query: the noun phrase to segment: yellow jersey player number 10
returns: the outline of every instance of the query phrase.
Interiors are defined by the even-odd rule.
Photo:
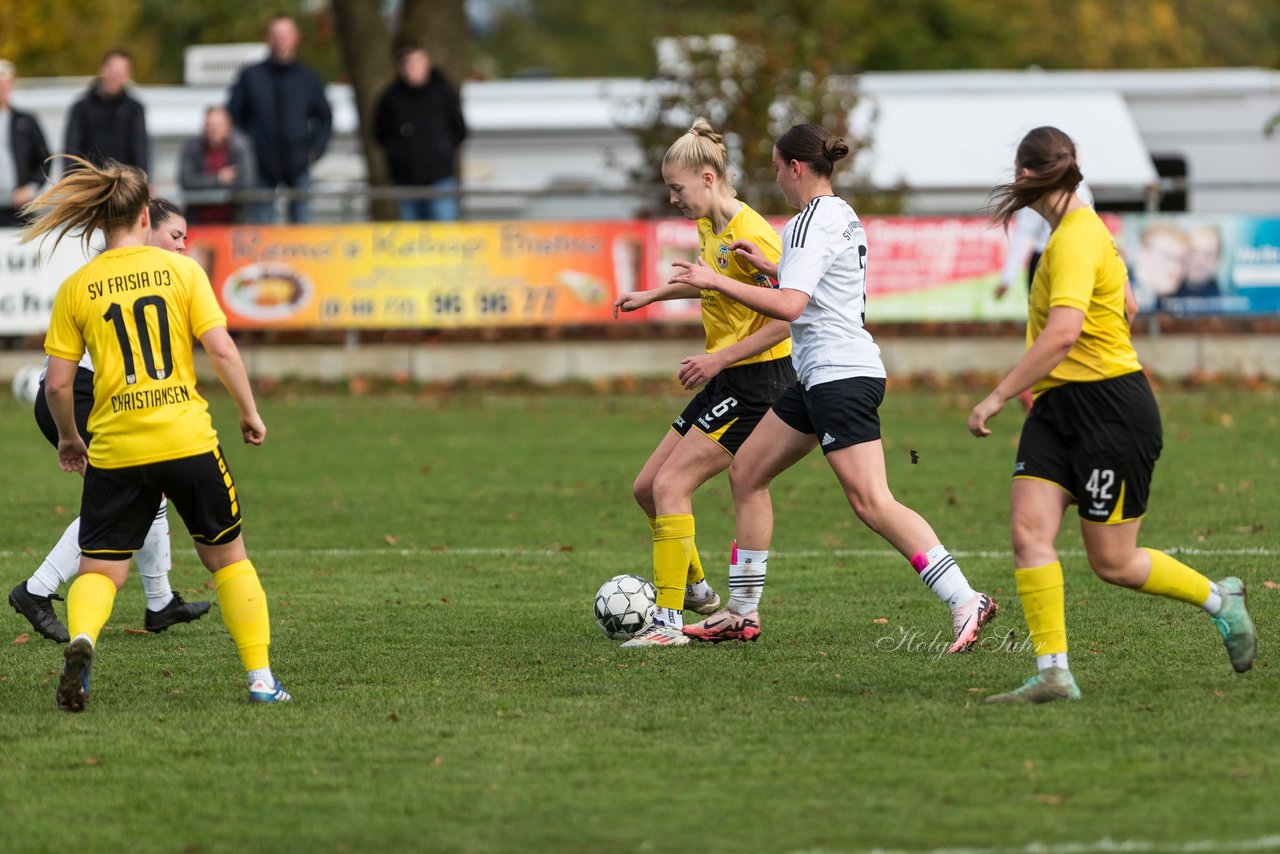
[[[291,699],[272,674],[269,662],[270,627],[266,598],[241,536],[240,498],[204,401],[196,387],[191,340],[198,339],[239,410],[243,440],[260,445],[266,434],[246,373],[204,270],[191,259],[147,245],[150,230],[148,180],[142,171],[110,161],[100,167],[69,157],[71,169],[52,187],[31,203],[32,219],[22,239],[75,234],[85,239],[99,229],[106,237],[106,249],[65,280],[57,291],[45,347],[49,360],[45,396],[58,432],[58,460],[63,470],[84,472],[79,543],[82,554],[79,572],[67,595],[70,640],[57,690],[58,707],[74,713],[85,709],[99,634],[106,623],[134,552],[141,548],[161,496],[166,494],[183,520],[201,560],[213,576],[223,617],[248,673],[250,702],[277,702]],[[95,365],[94,404],[88,423],[93,443],[88,448],[74,420],[73,385],[77,364],[87,350]]]

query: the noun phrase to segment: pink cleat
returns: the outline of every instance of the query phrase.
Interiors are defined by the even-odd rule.
[[[758,612],[754,610],[744,615],[739,615],[729,610],[723,610],[698,623],[684,627],[684,634],[697,640],[715,643],[728,640],[754,641],[761,635],[761,630]]]

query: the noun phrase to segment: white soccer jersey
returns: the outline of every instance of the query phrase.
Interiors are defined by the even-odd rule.
[[[84,368],[90,371],[94,371],[94,366],[90,355],[87,350],[78,362],[78,367]],[[47,370],[49,361],[49,357],[45,356],[42,369],[39,376],[40,382],[44,382],[47,374]]]
[[[856,377],[886,377],[878,346],[864,327],[866,292],[867,242],[865,231],[853,209],[841,197],[823,195],[812,200],[784,228],[778,276],[779,288],[800,290],[811,297],[801,316],[791,323],[793,342],[793,360],[798,376],[807,389],[825,382]]]

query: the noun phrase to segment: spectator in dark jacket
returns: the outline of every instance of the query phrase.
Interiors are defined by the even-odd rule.
[[[400,204],[401,219],[406,221],[429,220],[456,220],[459,213],[456,191],[457,152],[467,133],[458,92],[439,70],[433,68],[427,51],[418,44],[403,44],[396,53],[398,78],[382,92],[375,107],[375,138],[386,154],[392,182],[401,187],[429,188],[445,194],[424,198],[401,199]]]
[[[143,105],[127,93],[126,87],[131,81],[131,57],[126,51],[116,49],[108,52],[102,60],[98,76],[86,94],[73,105],[67,123],[64,152],[79,156],[99,166],[109,159],[147,171],[149,167],[149,146]]]
[[[272,19],[267,26],[268,59],[243,70],[232,87],[228,109],[235,126],[249,137],[253,144],[257,168],[256,183],[259,187],[274,189],[282,186],[305,191],[310,185],[310,167],[325,151],[331,135],[331,110],[325,96],[323,82],[316,72],[296,59],[300,36],[293,18],[281,15]],[[309,203],[303,198],[290,201],[290,219],[296,223],[310,220]],[[270,202],[250,205],[250,218],[257,223],[271,221]]]
[[[189,222],[193,224],[223,224],[241,220],[238,214],[240,206],[229,197],[231,191],[249,186],[254,178],[249,142],[233,128],[226,107],[215,106],[207,108],[202,133],[187,140],[182,146],[179,162],[179,180],[184,190],[198,194],[188,199],[187,212]]]
[[[0,58],[0,227],[12,227],[24,224],[18,212],[22,206],[33,199],[46,179],[46,163],[49,153],[41,128],[32,115],[12,108],[8,100],[17,74],[13,64]]]

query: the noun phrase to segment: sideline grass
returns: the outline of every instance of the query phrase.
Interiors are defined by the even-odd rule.
[[[1029,653],[988,648],[963,657],[939,658],[929,645],[949,631],[947,612],[849,511],[818,454],[780,478],[774,493],[778,524],[760,643],[633,653],[604,639],[589,616],[592,592],[612,573],[648,570],[647,528],[629,496],[630,482],[680,401],[630,396],[459,393],[422,398],[282,394],[261,401],[270,432],[265,448],[226,447],[246,505],[246,538],[272,602],[274,668],[298,701],[280,708],[248,708],[237,658],[216,609],[203,621],[155,636],[126,633],[142,624],[143,599],[135,576],[122,592],[100,651],[87,713],[61,715],[52,701],[61,648],[39,638],[12,644],[27,625],[7,608],[0,629],[0,819],[6,851],[657,851],[680,847],[748,851],[981,848],[1144,839],[1162,850],[1196,839],[1220,845],[1275,836],[1280,756],[1269,741],[1277,687],[1269,662],[1280,612],[1274,515],[1278,503],[1275,393],[1204,390],[1161,393],[1167,437],[1144,543],[1199,552],[1186,558],[1212,577],[1238,573],[1248,581],[1262,649],[1253,673],[1233,675],[1211,623],[1192,608],[1102,586],[1085,567],[1071,516],[1060,544],[1067,555],[1069,631],[1083,702],[1039,708],[981,707],[981,696],[1016,685],[1034,669]],[[1022,626],[1007,550],[1007,479],[1019,418],[1011,408],[985,443],[967,436],[965,394],[891,389],[884,411],[890,479],[898,496],[930,519],[975,582],[1005,605],[992,640]],[[23,408],[0,400],[0,438],[7,450],[0,551],[5,589],[27,575],[76,511],[79,480],[61,473]],[[723,478],[697,495],[699,544],[720,589],[733,519]],[[213,598],[174,513],[175,587],[191,597]],[[213,399],[223,435],[235,432],[227,400]]]

